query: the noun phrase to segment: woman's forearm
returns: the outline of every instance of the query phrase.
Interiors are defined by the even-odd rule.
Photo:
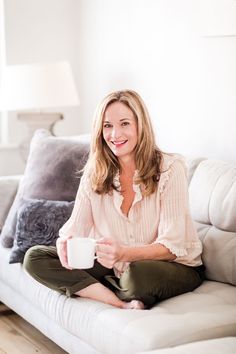
[[[175,259],[176,257],[172,252],[171,254],[170,250],[161,244],[157,243],[153,244],[134,247],[122,247],[122,255],[120,260],[122,261],[126,261],[131,262],[141,260],[160,260],[171,261]]]

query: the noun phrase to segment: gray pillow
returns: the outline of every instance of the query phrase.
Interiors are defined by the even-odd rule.
[[[25,172],[20,184],[15,198],[4,224],[1,235],[1,242],[4,247],[12,247],[15,235],[16,227],[16,215],[22,198],[30,198],[50,200],[71,201],[75,199],[76,194],[79,184],[80,179],[77,172],[83,168],[87,160],[89,149],[89,135],[83,135],[71,138],[57,137],[51,136],[47,130],[39,129],[35,134],[31,142],[30,149],[30,153],[27,162]]]
[[[75,202],[54,201],[27,199],[22,201],[22,204],[18,211],[17,215],[16,236],[10,257],[9,263],[14,263],[23,262],[25,252],[31,247],[35,245],[55,245],[59,230],[63,224],[67,221],[71,214]]]

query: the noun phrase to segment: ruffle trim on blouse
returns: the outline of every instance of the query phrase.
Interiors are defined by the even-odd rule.
[[[120,175],[118,171],[113,180],[114,187],[115,186],[117,189],[117,191],[114,191],[114,203],[119,213],[124,217],[124,215],[121,210],[121,206],[124,198],[121,192]],[[138,170],[135,170],[134,176],[133,179],[133,190],[135,193],[135,195],[131,208],[138,202],[143,199],[142,194],[140,184],[136,184],[134,183],[135,179],[138,174]]]
[[[202,248],[202,244],[201,241],[197,241],[193,242],[185,242],[185,245],[187,249],[190,248]]]
[[[138,175],[138,170],[135,170],[135,172],[133,178],[133,191],[135,192],[136,196],[136,201],[138,201],[142,199],[142,194],[140,186],[140,184],[136,184],[134,183],[135,179]],[[113,183],[115,187],[116,187],[119,192],[121,192],[120,175],[119,171],[118,171],[115,176],[113,180]]]
[[[185,248],[179,248],[175,246],[170,242],[167,240],[160,240],[160,241],[157,239],[156,243],[160,243],[161,244],[170,250],[171,252],[172,253],[176,255],[176,257],[182,257],[187,255],[188,254],[187,249],[194,248],[198,248],[202,249],[202,245],[201,241],[191,242],[185,242]]]
[[[174,254],[176,257],[180,257],[187,256],[187,254],[188,254],[186,249],[184,248],[178,248],[172,245],[169,241],[165,240],[159,240],[161,241],[157,241],[157,243],[161,244],[170,250],[170,252]]]
[[[162,194],[170,178],[172,171],[171,167],[175,161],[178,161],[182,163],[184,168],[187,174],[185,160],[183,156],[179,154],[170,155],[164,154],[163,159],[163,163],[161,169],[162,172],[160,177],[159,188],[160,193]]]
[[[133,190],[135,193],[135,197],[133,203],[133,205],[138,202],[142,200],[143,196],[142,197],[141,186],[142,185],[133,183]],[[138,174],[138,170],[136,170],[134,175],[134,179],[133,180],[135,180],[135,178],[136,178]]]

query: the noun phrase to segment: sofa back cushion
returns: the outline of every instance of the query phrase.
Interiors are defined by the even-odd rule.
[[[16,195],[19,183],[21,176],[17,175],[15,176],[1,176],[0,179],[0,233],[2,229],[10,209]]]
[[[206,275],[208,279],[229,283],[236,285],[236,164],[213,160],[205,160],[200,163],[193,174],[189,187],[189,192],[191,212],[193,218],[196,222],[197,229],[200,237],[203,243],[203,261],[206,267]]]
[[[187,173],[188,185],[190,184],[192,177],[197,167],[200,163],[201,162],[207,158],[203,157],[200,157],[196,158],[191,156],[185,156],[185,161],[187,168]]]
[[[84,135],[73,137],[58,137],[52,136],[47,130],[41,129],[35,133],[30,145],[30,151],[26,166],[24,175],[21,181],[14,201],[4,224],[1,235],[1,243],[6,247],[12,247],[15,236],[17,219],[17,211],[21,203],[22,199],[28,198],[35,199],[41,199],[55,201],[74,201],[80,180],[78,172],[84,167],[88,156],[90,139],[88,135]]]

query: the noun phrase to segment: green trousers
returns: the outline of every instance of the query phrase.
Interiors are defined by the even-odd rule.
[[[128,301],[135,299],[140,300],[149,308],[158,302],[177,295],[192,291],[200,285],[204,278],[204,266],[196,267],[190,267],[174,262],[150,260],[136,261],[131,263],[128,268],[122,275],[120,279],[115,276],[113,270],[104,267],[96,261],[93,268],[84,270],[68,270],[62,266],[57,254],[56,247],[50,246],[34,246],[27,251],[24,260],[24,267],[29,274],[38,281],[48,287],[61,293],[71,296],[80,290],[94,283],[101,283],[111,289],[121,300]]]

